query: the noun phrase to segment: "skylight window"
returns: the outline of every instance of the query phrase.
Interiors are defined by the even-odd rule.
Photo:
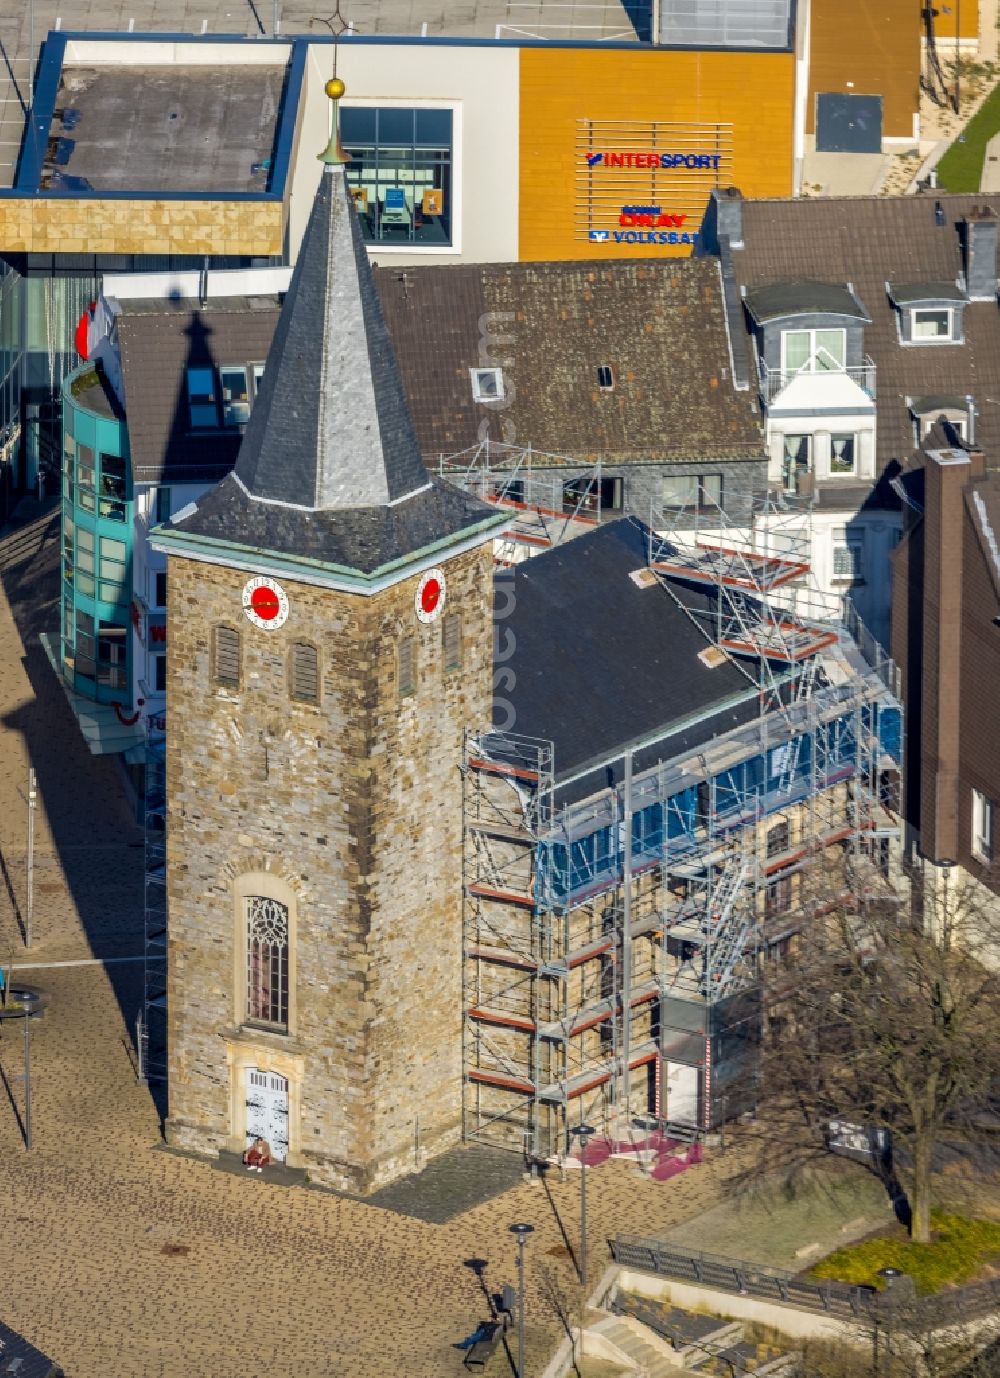
[[[498,368],[480,368],[470,370],[474,400],[478,402],[491,402],[501,400],[505,396],[502,370]]]
[[[597,367],[597,375],[599,388],[604,391],[609,391],[613,389],[614,383],[613,371],[610,365],[602,365]]]

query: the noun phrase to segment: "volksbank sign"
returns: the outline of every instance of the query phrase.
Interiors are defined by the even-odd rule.
[[[591,227],[589,234],[590,241],[603,243],[610,242],[633,244],[672,245],[694,245],[698,238],[698,233],[683,228],[688,219],[688,215],[663,211],[659,205],[641,206],[622,206],[618,219],[621,229],[615,231]]]

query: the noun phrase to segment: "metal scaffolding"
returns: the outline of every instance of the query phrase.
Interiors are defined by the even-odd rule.
[[[809,513],[790,511],[764,494],[747,530],[732,529],[721,511],[666,514],[648,538],[648,565],[633,576],[671,599],[706,635],[702,658],[722,657],[741,667],[756,711],[752,719],[693,750],[634,773],[631,754],[606,762],[618,783],[581,800],[563,801],[551,743],[490,731],[468,737],[465,766],[465,1135],[548,1159],[568,1152],[570,1126],[583,1119],[621,1130],[649,1113],[678,1130],[706,1130],[754,1106],[765,972],[786,962],[816,915],[859,896],[893,898],[891,852],[901,833],[898,806],[902,727],[895,668],[873,644],[863,652],[809,584]]]
[[[588,463],[487,439],[459,453],[438,457],[438,474],[457,486],[510,513],[511,523],[496,544],[496,562],[505,565],[515,564],[575,536],[585,533],[599,524],[608,505],[603,500],[609,485],[603,482],[600,462]],[[622,493],[621,479],[609,480],[612,492]]]

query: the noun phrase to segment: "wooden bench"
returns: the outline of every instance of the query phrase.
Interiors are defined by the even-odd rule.
[[[501,1321],[489,1321],[480,1326],[477,1338],[467,1351],[463,1362],[466,1369],[470,1369],[474,1365],[484,1366],[494,1354],[500,1344],[505,1328]]]

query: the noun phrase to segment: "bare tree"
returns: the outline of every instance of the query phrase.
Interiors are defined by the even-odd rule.
[[[1000,901],[983,882],[959,871],[911,876],[898,903],[864,897],[860,868],[845,862],[850,899],[823,904],[819,894],[804,906],[801,930],[788,963],[766,973],[768,1021],[763,1047],[760,1125],[769,1149],[766,1161],[800,1162],[823,1150],[832,1119],[889,1131],[905,1181],[911,1235],[915,1241],[929,1241],[934,1167],[946,1145],[986,1153],[988,1137],[980,1133],[992,1113],[1000,1077]]]

